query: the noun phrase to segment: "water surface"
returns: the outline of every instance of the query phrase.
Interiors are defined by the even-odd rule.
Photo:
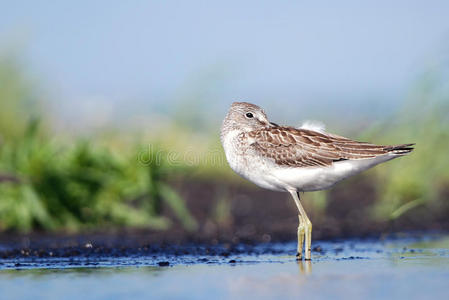
[[[409,238],[379,241],[348,240],[339,242],[316,242],[313,262],[295,262],[294,243],[258,245],[246,253],[245,246],[229,255],[170,255],[149,255],[81,257],[13,258],[0,259],[0,283],[1,299],[122,299],[149,298],[178,299],[265,299],[269,298],[284,299],[380,299],[391,298],[426,299],[430,297],[446,299],[449,292],[449,236]]]

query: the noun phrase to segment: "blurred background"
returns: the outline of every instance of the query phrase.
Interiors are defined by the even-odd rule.
[[[219,139],[219,126],[232,101],[247,101],[263,106],[273,122],[297,126],[307,120],[323,120],[329,132],[381,144],[418,143],[413,155],[390,162],[343,182],[330,191],[309,193],[302,196],[314,226],[314,239],[375,235],[402,230],[449,230],[449,55],[449,2],[433,1],[378,1],[370,3],[356,1],[310,2],[228,1],[224,4],[195,1],[89,1],[65,2],[43,1],[10,1],[1,5],[0,20],[0,231],[4,234],[82,234],[143,235],[150,241],[178,242],[199,241],[264,242],[296,239],[297,211],[288,194],[265,191],[234,175],[225,161]]]

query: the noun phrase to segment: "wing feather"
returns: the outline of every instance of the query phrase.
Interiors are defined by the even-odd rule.
[[[393,146],[387,146],[355,141],[341,136],[290,127],[286,127],[276,126],[250,132],[248,134],[252,141],[252,147],[258,154],[268,158],[272,158],[277,164],[289,166],[304,167],[331,166],[335,161],[363,159],[372,158],[392,152],[396,154],[405,154],[413,150],[412,144],[408,144]]]

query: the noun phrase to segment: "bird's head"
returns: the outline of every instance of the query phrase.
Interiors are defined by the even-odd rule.
[[[244,102],[233,102],[224,120],[222,128],[228,130],[237,130],[245,132],[261,129],[268,127],[277,126],[275,123],[270,123],[263,109],[256,105],[250,103]]]

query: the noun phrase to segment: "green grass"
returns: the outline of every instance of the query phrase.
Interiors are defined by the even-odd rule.
[[[6,143],[0,149],[0,169],[4,180],[0,185],[0,229],[15,229],[23,231],[39,228],[50,230],[63,228],[74,230],[93,227],[126,226],[141,226],[164,229],[170,225],[170,220],[160,216],[162,202],[165,203],[188,229],[195,229],[196,223],[185,207],[183,201],[166,182],[167,176],[175,171],[164,166],[164,161],[149,161],[143,162],[137,158],[138,149],[120,155],[114,154],[107,149],[82,140],[66,145],[39,135],[39,126],[36,120],[28,125],[23,138]]]
[[[449,186],[449,159],[448,155],[449,143],[449,86],[446,75],[441,72],[427,74],[426,78],[422,79],[410,96],[401,112],[391,121],[371,130],[367,136],[374,140],[382,140],[388,143],[416,143],[415,149],[411,155],[396,160],[376,168],[376,179],[378,183],[379,199],[374,213],[381,218],[395,219],[412,210],[420,207],[431,213],[444,205],[445,200],[442,191]]]

